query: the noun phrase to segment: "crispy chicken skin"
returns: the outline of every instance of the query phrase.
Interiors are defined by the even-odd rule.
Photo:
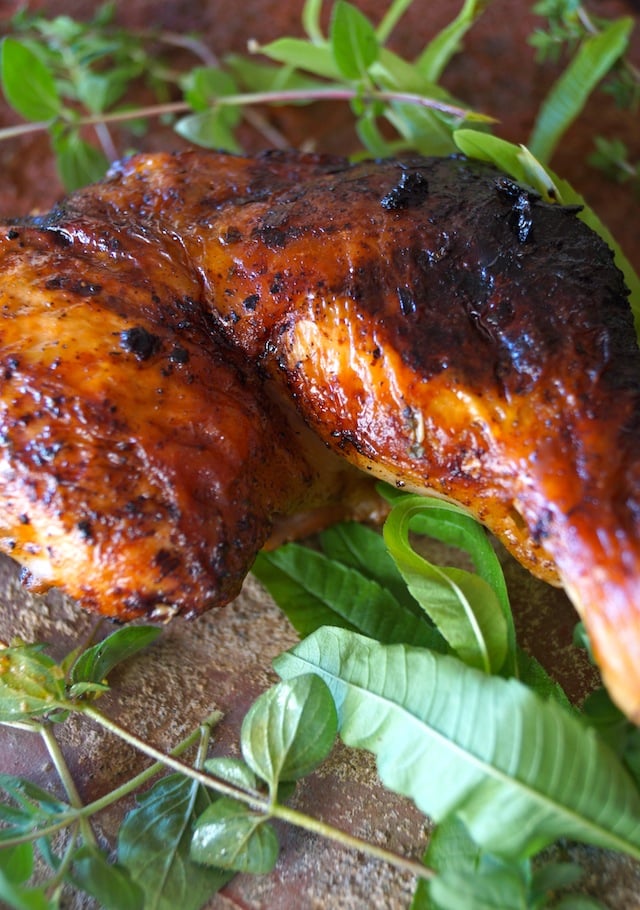
[[[640,359],[624,284],[607,247],[568,208],[546,204],[487,165],[457,159],[415,159],[351,165],[340,159],[277,153],[253,159],[193,151],[174,155],[137,156],[116,167],[104,183],[80,191],[46,217],[7,226],[2,242],[2,545],[45,584],[60,584],[91,607],[126,617],[154,608],[191,613],[233,596],[276,515],[341,498],[349,475],[335,465],[345,463],[400,486],[453,499],[481,519],[536,576],[564,585],[587,625],[607,686],[626,713],[640,722],[640,462],[636,455],[640,418]],[[277,399],[288,400],[336,458],[323,458]]]
[[[192,614],[236,596],[258,550],[267,541],[275,514],[312,506],[338,494],[347,465],[330,456],[293,413],[274,402],[264,384],[242,355],[223,342],[203,305],[198,274],[181,261],[179,248],[131,222],[112,223],[106,210],[94,213],[85,205],[83,214],[55,215],[11,227],[0,236],[2,389],[0,404],[0,547],[22,564],[25,581],[36,591],[59,585],[92,609],[127,620],[144,614],[161,620],[177,613]]]

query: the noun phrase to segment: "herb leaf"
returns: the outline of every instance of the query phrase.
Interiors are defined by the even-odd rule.
[[[409,592],[402,576],[388,551],[381,533],[366,525],[355,522],[343,522],[331,526],[320,533],[320,541],[323,552],[331,560],[357,571],[365,577],[376,582],[384,589],[393,595],[398,604],[418,616],[423,617],[423,611],[413,596]],[[366,632],[372,637],[378,637]]]
[[[74,190],[96,181],[103,177],[108,166],[108,159],[101,150],[83,139],[77,128],[66,128],[59,129],[54,128],[51,132],[52,144],[55,155],[57,168],[60,178],[67,190]]]
[[[97,899],[104,910],[139,910],[143,905],[144,895],[139,886],[131,879],[127,870],[117,864],[109,863],[104,853],[98,849],[88,846],[83,846],[73,856],[72,879],[76,887]]]
[[[581,111],[593,89],[625,51],[634,23],[630,16],[612,22],[601,32],[585,40],[571,62],[563,72],[540,108],[528,145],[533,155],[545,163],[549,161],[558,142],[564,132]]]
[[[417,496],[407,496],[398,501],[385,522],[384,531],[385,542],[411,592],[438,627],[453,649],[465,663],[488,672],[498,672],[511,651],[511,663],[515,664],[515,634],[511,634],[507,623],[510,616],[508,603],[504,607],[491,584],[480,576],[459,568],[436,566],[415,552],[409,541],[409,529],[412,518],[428,519],[431,511],[437,517],[429,522],[428,530],[447,542],[464,547],[474,553],[477,546],[477,526],[459,509],[441,501]]]
[[[492,0],[465,0],[462,8],[456,17],[430,41],[416,62],[416,67],[426,79],[434,83],[438,82],[452,56],[459,51],[461,40]]]
[[[72,684],[86,683],[104,683],[112,669],[120,663],[129,659],[156,640],[163,631],[158,627],[146,625],[122,627],[109,635],[102,641],[84,651],[78,658],[73,665],[70,672],[70,680]]]
[[[48,121],[59,115],[62,108],[62,103],[53,77],[49,69],[36,53],[25,44],[14,38],[7,37],[2,40],[0,70],[3,90],[7,101],[17,112],[27,120],[36,121]]]
[[[9,840],[16,836],[37,832],[41,828],[51,823],[58,816],[66,814],[70,809],[69,805],[57,799],[53,795],[26,779],[6,774],[0,774],[0,789],[12,802],[0,802],[0,847],[3,840]]]
[[[515,680],[496,678],[466,667],[453,658],[402,645],[386,646],[341,629],[322,629],[274,662],[277,672],[286,679],[302,673],[318,672],[329,685],[338,709],[341,736],[347,745],[374,751],[383,783],[394,791],[410,796],[424,812],[438,822],[453,811],[462,819],[479,847],[509,858],[527,857],[563,835],[640,857],[640,795],[615,755],[575,717],[550,700],[543,700]]]
[[[366,76],[368,70],[378,57],[379,49],[378,41],[374,27],[364,14],[353,5],[345,0],[337,0],[333,9],[330,31],[330,43],[335,62],[342,76],[350,80],[357,80]]]
[[[218,866],[229,870],[262,874],[272,870],[278,857],[279,845],[275,831],[262,815],[254,813],[241,803],[231,798],[223,797],[212,804],[198,819],[191,847],[191,858],[197,863]]]
[[[197,865],[189,855],[193,827],[197,817],[209,803],[207,792],[187,778],[173,773],[161,779],[139,798],[139,805],[126,816],[120,829],[118,844],[118,859],[145,894],[145,910],[198,910],[209,896],[221,888],[231,878],[226,871]]]
[[[332,697],[325,683],[316,674],[306,674],[276,685],[260,696],[251,707],[244,719],[241,732],[241,749],[246,762],[256,774],[268,783],[271,795],[275,797],[279,781],[295,781],[311,772],[328,755],[337,734],[337,715]]]
[[[327,79],[336,80],[340,78],[340,72],[336,64],[330,47],[326,42],[322,44],[315,44],[303,39],[291,37],[285,37],[255,48],[255,50],[272,60],[316,75]]]
[[[68,707],[66,696],[64,674],[58,664],[44,652],[42,644],[19,644],[0,650],[0,722],[9,722],[43,715],[59,709]]]
[[[362,574],[304,546],[296,544],[288,544],[275,551],[260,554],[253,568],[254,573],[272,595],[301,636],[309,634],[324,625],[339,625],[384,641],[402,641],[446,651],[446,644],[436,630],[423,619],[398,604],[390,592]]]

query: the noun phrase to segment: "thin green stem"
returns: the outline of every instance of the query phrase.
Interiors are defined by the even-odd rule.
[[[473,112],[468,109],[414,93],[372,90],[364,92],[347,87],[337,86],[317,89],[283,90],[226,95],[216,98],[213,103],[220,106],[243,106],[281,104],[330,100],[337,101],[349,101],[357,99],[365,103],[377,101],[412,104],[431,109],[462,119],[473,115],[475,121],[491,122],[494,118]],[[186,100],[150,105],[134,109],[79,117],[74,123],[75,127],[114,123],[188,112],[192,110]],[[12,126],[0,130],[0,140],[13,138],[30,133],[49,129],[54,121],[39,121]]]
[[[50,898],[54,897],[58,891],[62,888],[66,874],[72,864],[73,856],[75,852],[75,838],[70,838],[60,862],[57,867],[54,875],[47,883],[47,892]]]
[[[334,841],[347,848],[359,851],[418,877],[429,880],[434,877],[435,871],[417,862],[335,828],[316,818],[307,815],[289,807],[278,804],[271,806],[271,815],[279,819]]]
[[[305,814],[273,802],[269,798],[256,793],[248,793],[162,752],[122,727],[98,711],[89,704],[83,711],[92,720],[141,751],[175,771],[219,793],[230,797],[269,817],[274,816],[304,829],[321,835],[348,848],[358,850],[417,876],[427,879],[433,877],[433,871],[418,863],[353,836]]]
[[[82,806],[72,813],[66,814],[53,824],[37,831],[2,841],[2,847],[8,847],[31,841],[37,838],[48,836],[72,824],[80,818],[87,818],[105,809],[134,792],[166,768],[166,761],[157,761],[152,765],[118,787],[92,802]],[[203,740],[203,727],[207,728],[209,733],[222,717],[222,712],[215,711],[206,718],[201,725],[171,750],[170,756],[176,757],[182,754],[199,740]],[[25,725],[16,723],[9,725],[22,729],[26,729]],[[28,731],[34,731],[34,727],[30,726]]]
[[[376,29],[376,33],[379,41],[382,45],[387,41],[398,22],[407,10],[412,4],[414,0],[395,0],[389,7],[383,17]]]
[[[40,728],[40,732],[58,774],[66,792],[71,805],[74,809],[82,810],[84,806],[80,795],[50,724],[44,722]],[[91,845],[95,846],[97,842],[88,817],[80,816],[79,821],[80,831],[85,842]]]

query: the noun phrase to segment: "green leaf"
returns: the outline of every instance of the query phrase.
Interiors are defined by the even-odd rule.
[[[198,819],[191,846],[191,858],[197,863],[216,866],[233,871],[263,874],[271,871],[277,860],[279,849],[277,837],[273,828],[265,821],[263,816],[255,814],[243,804],[230,798],[223,797],[211,805]]]
[[[463,38],[492,0],[465,0],[462,8],[456,17],[432,39],[416,61],[416,67],[430,82],[437,83],[454,54],[458,52]]]
[[[284,679],[316,671],[330,687],[338,709],[341,735],[346,744],[375,752],[381,781],[393,791],[412,797],[418,807],[437,822],[455,811],[481,848],[506,857],[525,858],[562,836],[625,852],[640,859],[640,794],[614,754],[595,734],[551,700],[542,700],[520,683],[483,674],[450,657],[402,645],[385,646],[341,629],[322,629],[303,641],[291,652],[278,658],[273,666]]]
[[[439,634],[423,619],[398,604],[391,593],[372,580],[366,578],[359,572],[329,559],[324,555],[297,544],[287,544],[274,551],[259,554],[252,571],[272,595],[301,636],[307,635],[324,625],[339,625],[384,641],[403,641],[444,650],[446,646]]]
[[[189,141],[204,148],[223,150],[236,153],[240,152],[241,148],[232,130],[240,118],[240,109],[235,106],[216,106],[198,113],[188,115],[180,119],[175,125],[176,132]]]
[[[96,848],[85,845],[74,854],[71,876],[74,886],[96,899],[104,910],[140,910],[144,905],[144,895],[141,888],[130,878],[128,871],[118,864],[109,863],[104,853]]]
[[[21,116],[30,121],[47,121],[55,118],[61,113],[62,105],[53,77],[48,69],[36,53],[15,38],[7,37],[2,40],[0,70],[3,91],[7,101]]]
[[[237,93],[237,86],[234,80],[228,73],[213,67],[196,67],[188,72],[181,80],[181,86],[185,95],[185,99],[195,111],[204,111],[214,104],[219,97]]]
[[[322,44],[315,44],[299,38],[285,37],[255,48],[260,53],[277,62],[289,65],[325,79],[336,80],[340,78],[340,72],[334,60],[330,46],[326,43]]]
[[[495,136],[470,129],[459,129],[454,132],[453,137],[458,148],[468,157],[489,162],[494,164],[519,182],[530,186],[541,194],[546,201],[560,201],[558,190],[546,167],[539,162],[526,156],[526,149],[521,145],[514,144]]]
[[[423,612],[416,600],[410,594],[400,572],[390,555],[380,532],[359,522],[349,521],[330,526],[320,534],[320,543],[323,551],[328,558],[358,572],[392,594],[397,603],[414,614],[423,617]],[[377,637],[371,633],[369,637]]]
[[[44,646],[40,644],[21,644],[0,650],[0,722],[10,722],[45,715],[57,709],[69,707],[66,698],[64,674],[58,664],[43,651]]]
[[[483,870],[475,875],[449,870],[435,877],[430,884],[430,895],[437,910],[457,910],[462,907],[466,910],[528,910],[530,905],[527,900],[526,887],[521,877],[514,868],[499,868]]]
[[[223,756],[217,756],[204,762],[204,769],[212,775],[232,785],[248,792],[259,790],[259,780],[246,762],[238,758]]]
[[[72,191],[102,179],[106,173],[109,163],[106,157],[101,150],[84,140],[76,129],[66,129],[55,134],[52,139],[58,171],[62,182],[67,191]]]
[[[0,788],[12,802],[0,802],[0,842],[20,835],[34,833],[56,820],[56,816],[66,816],[70,811],[70,806],[55,798],[52,794],[26,779],[6,774],[0,774]]]
[[[442,501],[415,495],[400,499],[389,514],[383,529],[385,542],[411,592],[434,622],[447,641],[464,662],[487,672],[499,672],[514,645],[510,645],[508,620],[504,607],[491,584],[480,576],[459,568],[436,566],[415,552],[409,540],[410,523],[417,516],[424,521],[431,510],[438,521],[429,522],[429,531],[449,543],[461,545],[475,553],[476,527],[460,509]]]
[[[126,816],[120,829],[118,844],[118,860],[128,871],[132,879],[143,890],[145,897],[145,910],[198,910],[208,897],[223,887],[230,877],[226,871],[198,866],[189,855],[192,834],[196,818],[209,804],[209,798],[205,790],[182,775],[173,774],[161,779],[139,798],[139,805]]]
[[[103,685],[113,668],[119,664],[129,659],[155,641],[162,633],[161,628],[148,625],[122,627],[112,633],[102,641],[87,649],[77,658],[70,671],[70,680],[73,685],[77,686],[83,683]]]
[[[263,63],[247,57],[232,54],[225,58],[225,63],[238,81],[243,87],[253,92],[261,92],[282,91],[326,88],[326,82],[315,78],[288,65],[278,65],[271,63]],[[313,102],[303,99],[295,103],[305,105]]]
[[[13,884],[18,884],[26,882],[30,878],[33,871],[34,860],[33,853],[33,847],[31,843],[25,843],[18,845],[6,848],[0,849],[0,870],[7,880]]]
[[[417,533],[433,537],[448,545],[464,550],[471,558],[477,572],[492,588],[498,600],[508,627],[509,649],[515,651],[515,630],[504,573],[486,530],[478,521],[456,506],[433,497],[422,496],[415,499],[412,494],[399,493],[395,489],[388,486],[381,486],[381,492],[394,506],[400,508],[400,515],[406,508],[410,513],[411,528]]]
[[[241,731],[241,748],[245,761],[258,776],[268,783],[271,793],[275,794],[280,781],[295,781],[308,774],[324,760],[332,748],[337,732],[337,718],[335,706],[327,686],[317,675],[309,674],[276,685],[260,696],[253,704],[244,718]]]
[[[437,156],[451,154],[455,149],[452,137],[452,128],[441,115],[430,109],[414,104],[394,101],[390,104],[385,112],[385,117],[388,121],[406,141],[407,147],[421,154]]]
[[[565,710],[578,713],[560,685],[553,679],[549,675],[542,665],[531,655],[518,648],[517,653],[518,677],[522,683],[544,698],[554,698]]]
[[[363,13],[345,0],[337,0],[333,9],[330,31],[330,44],[336,66],[343,77],[349,80],[362,79],[379,55],[379,45],[374,27]]]
[[[4,902],[2,906],[16,910],[58,910],[59,904],[56,898],[48,899],[46,885],[42,887],[26,888],[15,884],[8,880],[4,873],[0,872],[0,901]]]
[[[105,73],[95,73],[88,71],[83,73],[76,81],[76,90],[78,98],[86,107],[90,111],[95,114],[101,113],[108,109],[120,99],[126,90],[127,82],[125,75],[112,71]]]
[[[591,92],[625,51],[634,23],[630,16],[613,21],[601,32],[585,40],[570,63],[552,88],[539,110],[528,145],[533,155],[545,163],[549,161],[562,135],[581,112]]]

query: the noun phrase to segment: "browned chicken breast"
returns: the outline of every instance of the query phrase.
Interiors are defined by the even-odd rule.
[[[607,247],[569,209],[546,204],[490,167],[460,159],[421,159],[350,165],[341,160],[277,154],[255,159],[193,152],[136,157],[115,169],[107,181],[76,194],[48,216],[7,227],[2,254],[2,481],[4,547],[46,584],[60,584],[100,611],[127,616],[151,607],[194,612],[232,596],[276,515],[340,498],[349,476],[324,458],[276,402],[276,386],[328,448],[369,475],[456,501],[485,523],[532,573],[565,586],[586,624],[609,690],[630,717],[640,721],[640,463],[636,455],[640,415],[640,359],[625,288]]]

